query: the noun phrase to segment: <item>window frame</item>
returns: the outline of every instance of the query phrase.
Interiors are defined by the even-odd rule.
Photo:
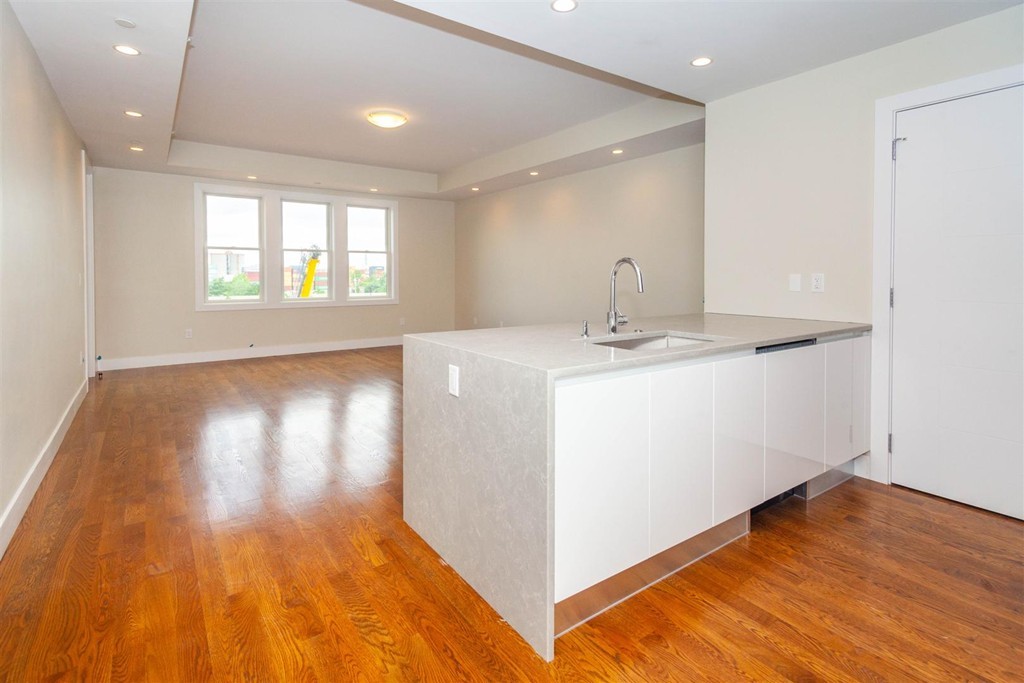
[[[194,188],[195,269],[195,311],[278,309],[389,305],[399,304],[398,292],[397,201],[330,194],[312,193],[262,186],[196,182]],[[206,214],[206,195],[256,198],[260,200],[260,228],[261,290],[259,299],[215,301],[208,300],[208,272]],[[328,204],[328,236],[330,248],[325,250],[329,257],[330,285],[327,298],[285,298],[283,290],[284,249],[283,244],[283,202],[294,202]],[[387,257],[389,296],[349,295],[348,206],[387,209]]]

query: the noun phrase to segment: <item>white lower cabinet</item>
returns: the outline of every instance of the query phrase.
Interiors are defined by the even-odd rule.
[[[829,344],[797,348],[765,354],[765,464],[764,499],[772,498],[825,472],[825,367],[826,349]]]
[[[752,508],[764,500],[764,483],[765,355],[757,355],[714,363],[714,446],[713,523],[718,524]]]
[[[656,554],[752,508],[764,501],[868,450],[869,336],[789,350],[675,367],[560,382],[555,386],[554,455],[555,602],[561,601]]]
[[[650,411],[648,374],[640,374],[556,386],[555,395],[554,547],[555,559],[555,602],[560,601],[647,558],[649,554],[649,429]]]
[[[826,426],[825,461],[828,468],[838,466],[866,452],[869,448],[870,336],[862,336],[823,345],[826,351],[826,387],[825,406]]]
[[[651,501],[650,514],[652,555],[671,547],[711,527],[713,514],[712,497],[713,455],[713,362],[651,373]]]

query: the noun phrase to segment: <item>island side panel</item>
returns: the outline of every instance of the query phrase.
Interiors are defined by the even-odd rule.
[[[407,336],[404,348],[404,520],[539,653],[549,660],[553,657],[553,601],[551,589],[548,437],[549,399],[547,374],[541,371]],[[459,398],[449,394],[449,364],[459,367]]]

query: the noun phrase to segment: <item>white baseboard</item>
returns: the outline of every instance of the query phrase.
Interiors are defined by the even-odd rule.
[[[200,352],[104,359],[98,361],[97,370],[104,371],[233,360],[277,356],[290,355],[402,345],[402,336],[374,338],[261,347],[251,347]]]
[[[53,430],[48,441],[17,489],[8,505],[0,517],[0,559],[4,554],[8,545],[52,462],[64,438],[88,391],[88,380],[85,380],[69,403],[60,421]]]

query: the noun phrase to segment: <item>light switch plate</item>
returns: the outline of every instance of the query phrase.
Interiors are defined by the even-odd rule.
[[[459,397],[459,367],[451,364],[449,365],[448,380],[448,391],[452,396]]]
[[[822,273],[815,273],[811,275],[811,292],[825,292],[825,275]]]
[[[789,274],[789,291],[794,292],[800,292],[802,288],[802,277],[800,273]]]

